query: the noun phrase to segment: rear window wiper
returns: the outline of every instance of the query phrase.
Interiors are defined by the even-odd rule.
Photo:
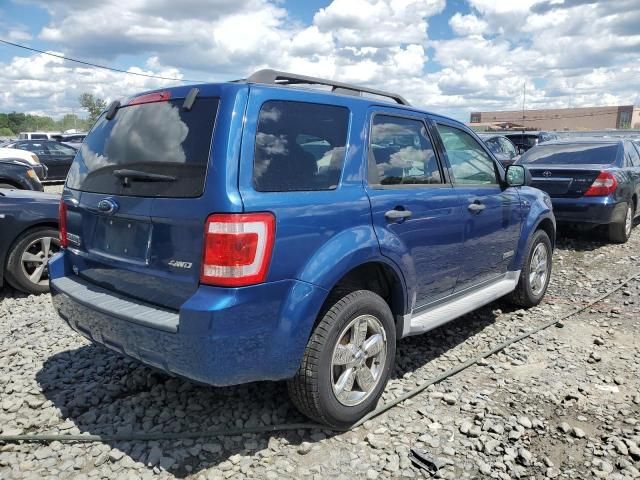
[[[146,182],[172,182],[177,181],[177,177],[173,176],[152,173],[136,170],[124,169],[113,170],[112,174],[118,178],[122,179],[125,186],[127,186],[131,181]]]

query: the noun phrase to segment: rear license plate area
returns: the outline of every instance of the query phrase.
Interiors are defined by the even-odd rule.
[[[534,181],[532,185],[534,187],[542,190],[546,192],[550,195],[558,195],[566,193],[569,187],[569,183],[565,181]]]
[[[149,241],[150,225],[151,224],[132,220],[105,218],[99,218],[95,228],[92,245],[94,251],[110,256],[118,257],[135,260],[143,262],[147,260],[147,254]]]

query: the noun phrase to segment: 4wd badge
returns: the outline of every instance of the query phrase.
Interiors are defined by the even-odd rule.
[[[172,267],[186,269],[190,269],[192,266],[192,262],[188,262],[175,260],[169,260],[168,265]]]

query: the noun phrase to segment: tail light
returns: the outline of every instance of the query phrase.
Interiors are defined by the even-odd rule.
[[[601,171],[598,176],[589,188],[584,195],[587,196],[606,196],[612,193],[616,190],[618,183],[615,177],[612,173],[605,171]]]
[[[63,200],[61,200],[59,206],[59,227],[58,225],[59,232],[60,246],[64,248],[68,247],[67,232],[67,207]]]
[[[249,213],[245,214],[214,214],[209,216],[205,224],[204,249],[200,283],[222,286],[245,286],[263,282],[266,278],[271,258],[275,235],[275,217],[269,213]]]

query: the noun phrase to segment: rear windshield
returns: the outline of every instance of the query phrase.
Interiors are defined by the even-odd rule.
[[[523,154],[518,163],[523,164],[597,164],[606,165],[613,164],[616,160],[618,145],[610,143],[594,144],[578,143],[574,144],[539,145]]]
[[[89,192],[135,196],[164,197],[197,197],[203,193],[212,135],[218,106],[218,98],[198,98],[189,112],[182,109],[183,99],[121,107],[112,120],[107,120],[103,114],[86,137],[75,158],[67,179],[67,187]],[[137,172],[133,177],[122,177],[127,170]]]
[[[509,140],[511,140],[514,144],[524,146],[531,146],[529,147],[535,146],[538,142],[538,136],[530,135],[513,134],[509,135],[506,135]]]

